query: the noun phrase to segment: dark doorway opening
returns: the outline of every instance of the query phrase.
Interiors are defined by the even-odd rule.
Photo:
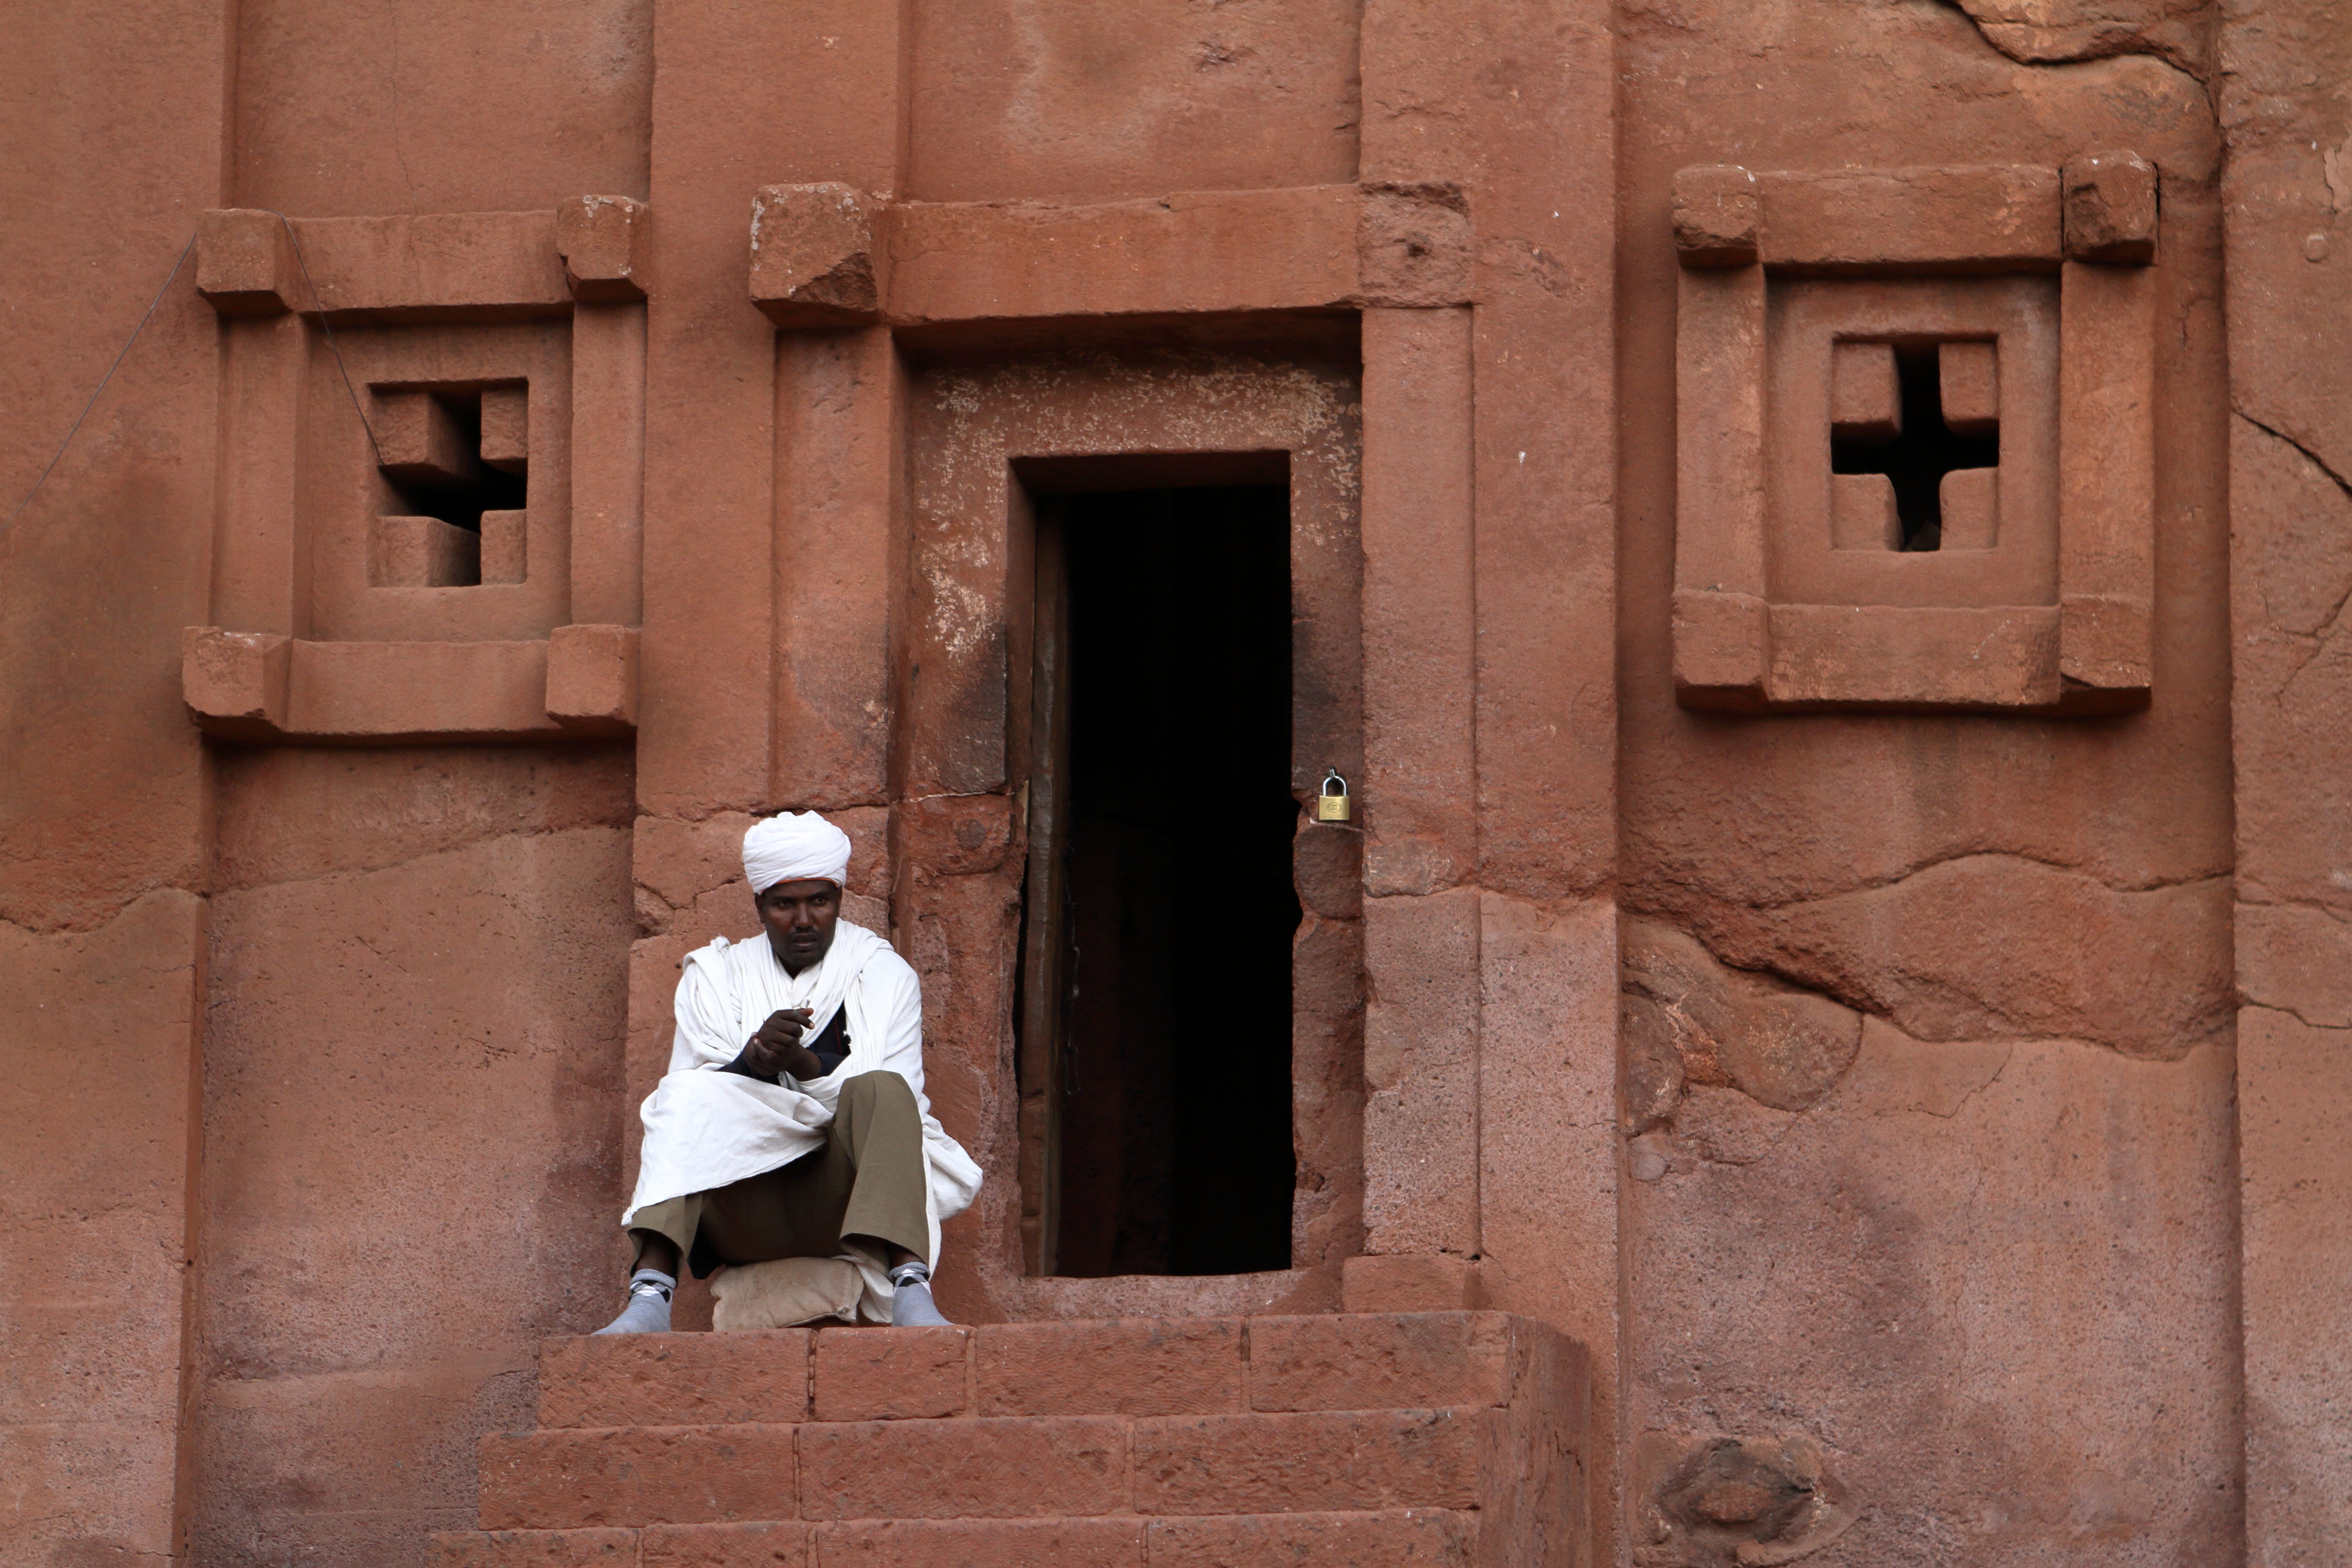
[[[1301,917],[1291,870],[1291,617],[1287,488],[1267,483],[1050,495],[1037,500],[1031,876],[1024,947],[1024,1170],[1047,1194],[1032,1233],[1032,1268],[1063,1276],[1227,1274],[1288,1268],[1295,1162],[1291,1123],[1291,943]]]

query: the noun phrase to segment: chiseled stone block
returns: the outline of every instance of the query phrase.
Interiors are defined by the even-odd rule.
[[[478,449],[482,461],[503,471],[519,474],[527,472],[529,455],[529,390],[527,385],[487,388],[480,394],[480,433]]]
[[[1945,425],[1955,436],[1981,437],[1996,434],[1999,422],[1999,382],[1996,344],[1987,341],[1948,342],[1937,345],[1940,398]]]
[[[546,712],[566,729],[596,733],[627,733],[635,726],[639,635],[636,628],[615,626],[572,625],[555,627],[549,637],[546,682]]]
[[[2158,175],[2154,164],[2128,150],[2084,153],[2068,162],[2061,173],[2065,254],[2072,260],[2143,266],[2154,260],[2158,218]]]
[[[770,185],[754,196],[751,227],[751,295],[754,302],[780,326],[799,327],[854,324],[876,320],[881,308],[874,224],[877,203],[844,184]]]
[[[651,215],[646,204],[625,196],[587,195],[571,199],[559,206],[556,215],[556,247],[562,258],[566,281],[574,298],[583,303],[605,304],[635,302],[646,298],[646,263]]]
[[[185,704],[206,729],[234,732],[241,729],[265,732],[282,727],[286,721],[290,639],[278,635],[225,631],[216,627],[187,627],[183,636],[183,687]]]
[[[457,484],[477,468],[469,441],[446,405],[421,388],[375,392],[372,426],[383,472],[396,481],[432,484]]]
[[[1901,431],[1899,379],[1893,343],[1842,341],[1833,346],[1832,357],[1832,422],[1833,437],[1869,441],[1892,441]]]
[[[482,584],[512,584],[524,583],[527,576],[528,511],[518,510],[485,510],[479,518],[478,582]]]
[[[473,531],[430,516],[383,515],[372,521],[369,545],[369,583],[373,587],[444,587],[473,585],[480,581],[482,537]]]
[[[1675,174],[1672,189],[1674,233],[1682,265],[1696,268],[1739,267],[1754,263],[1759,256],[1761,211],[1758,183],[1751,172],[1735,165],[1707,165],[1686,168]]]
[[[297,266],[287,225],[276,213],[246,209],[208,210],[200,216],[197,236],[197,289],[219,314],[226,316],[262,316],[281,314],[292,308],[296,296]]]

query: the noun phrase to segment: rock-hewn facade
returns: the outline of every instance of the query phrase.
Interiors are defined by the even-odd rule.
[[[154,4],[19,9],[5,72],[8,395],[0,532],[0,975],[16,1133],[1,1165],[0,1562],[83,1568],[150,1558],[407,1568],[517,1494],[480,1440],[610,1396],[593,1357],[541,1348],[610,1314],[637,1100],[662,1068],[679,956],[749,922],[734,845],[754,812],[820,807],[854,833],[851,915],[887,931],[925,976],[933,1100],[992,1179],[950,1235],[940,1300],[967,1323],[1181,1318],[1188,1394],[1100,1429],[1136,1480],[1092,1513],[1150,1515],[1148,1422],[1276,1412],[1346,1451],[1349,1343],[1378,1383],[1402,1312],[1478,1313],[1375,1403],[1495,1407],[1491,1434],[1566,1433],[1552,1468],[1484,1459],[1453,1518],[1265,1537],[1096,1521],[1062,1561],[1452,1560],[1524,1548],[1603,1563],[2318,1563],[2352,1561],[2352,16],[2328,0],[1154,0]],[[1064,1278],[1038,1270],[1045,1189],[1016,995],[1034,806],[1034,559],[1040,499],[1099,483],[1267,481],[1290,493],[1294,793],[1340,769],[1359,809],[1295,841],[1292,1268],[1248,1276]],[[824,1394],[825,1340],[790,1342],[802,1393],[769,1423],[806,1487],[827,1422],[1066,1414],[988,1383],[1041,1330],[985,1329],[937,1362],[945,1404]],[[798,1533],[693,1555],[849,1551]],[[153,314],[58,458],[86,399],[161,286]],[[659,1553],[604,1522],[564,1550]]]

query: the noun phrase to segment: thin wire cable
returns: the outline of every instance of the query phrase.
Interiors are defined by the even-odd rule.
[[[278,216],[286,230],[306,285],[310,291],[326,340],[336,360],[355,413],[369,440],[379,468],[383,466],[383,454],[365,415],[334,335],[322,298],[310,275],[304,252],[289,219],[284,214],[274,209],[261,209]]]
[[[64,456],[73,439],[159,306],[185,261],[196,240],[193,231],[167,277],[52,457],[25,497],[0,525],[0,535],[8,531],[30,504]]]

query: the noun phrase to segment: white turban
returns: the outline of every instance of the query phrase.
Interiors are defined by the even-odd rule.
[[[814,811],[796,814],[788,812],[755,823],[745,835],[742,850],[746,878],[755,895],[785,881],[824,879],[844,887],[853,846],[847,835]]]

